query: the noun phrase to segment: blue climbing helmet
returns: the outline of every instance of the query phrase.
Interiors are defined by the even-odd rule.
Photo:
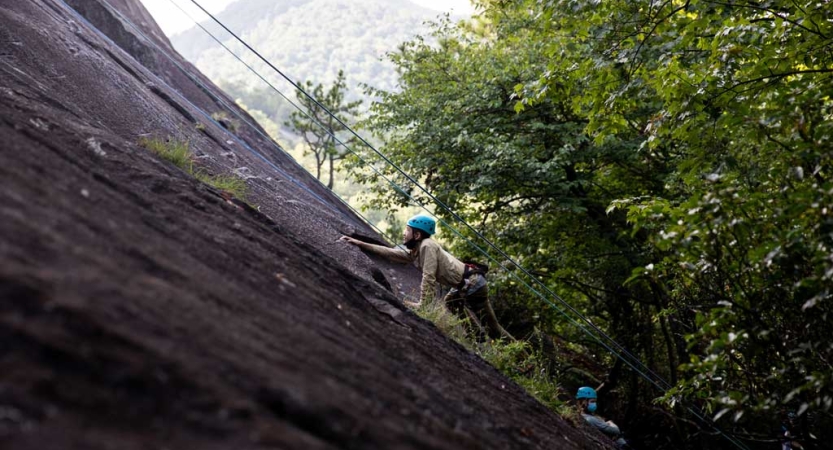
[[[422,231],[430,235],[434,235],[436,231],[436,220],[426,215],[416,215],[408,220],[407,225],[412,228]]]
[[[593,388],[584,386],[586,387],[580,387],[577,392],[576,397],[577,400],[584,399],[597,399],[597,393]]]

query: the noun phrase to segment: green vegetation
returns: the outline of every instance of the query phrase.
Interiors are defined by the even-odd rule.
[[[521,341],[507,342],[503,340],[487,342],[477,348],[476,353],[521,386],[530,394],[546,406],[562,415],[566,414],[570,407],[563,399],[569,398],[570,394],[563,391],[547,368],[547,361],[529,342]]]
[[[192,174],[198,179],[198,180],[215,188],[232,194],[237,198],[245,202],[247,194],[247,186],[244,180],[235,175],[211,175],[204,172],[204,171],[199,170]]]
[[[453,314],[445,305],[442,301],[437,301],[433,302],[423,302],[414,310],[419,316],[435,324],[445,335],[467,348],[472,349],[476,348],[473,341],[466,332],[466,321]]]
[[[531,395],[550,408],[560,413],[567,413],[569,406],[561,400],[566,397],[556,381],[550,376],[546,359],[527,342],[523,341],[507,342],[503,340],[492,340],[479,343],[476,338],[467,332],[469,320],[460,318],[447,309],[442,300],[429,303],[422,303],[414,310],[419,316],[434,323],[440,331],[447,336],[480,356],[521,386]]]
[[[484,0],[485,11],[477,20],[461,25],[445,22],[435,25],[431,39],[411,41],[389,56],[400,75],[401,91],[370,89],[376,99],[366,126],[386,143],[380,150],[557,294],[672,385],[666,393],[655,388],[563,316],[521,286],[508,272],[492,276],[494,303],[501,320],[516,337],[539,333],[566,344],[548,357],[557,368],[588,360],[581,370],[603,382],[607,411],[642,448],[730,448],[728,443],[680,407],[680,402],[703,411],[729,433],[773,440],[784,411],[793,410],[822,443],[833,439],[833,346],[829,343],[833,285],[833,191],[830,144],[833,139],[833,58],[829,50],[833,27],[833,9],[825,2],[768,1],[752,3],[628,0],[532,0],[509,2]],[[373,207],[395,209],[411,202],[353,159],[355,177],[375,192]],[[409,180],[380,165],[382,171],[420,201],[432,204]],[[452,253],[483,259],[461,239],[450,236]],[[560,380],[568,390],[588,379]],[[454,224],[453,216],[438,209],[438,215]]]
[[[140,145],[165,160],[170,162],[198,180],[217,189],[230,193],[242,201],[246,201],[247,187],[244,180],[234,175],[210,175],[203,169],[195,167],[193,155],[187,142],[170,139],[166,140],[158,139],[140,139]]]
[[[194,165],[193,156],[190,150],[187,142],[175,140],[149,139],[144,138],[139,141],[141,146],[149,150],[158,156],[167,161],[182,169],[192,175],[194,171]]]

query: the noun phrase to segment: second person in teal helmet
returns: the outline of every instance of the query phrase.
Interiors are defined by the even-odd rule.
[[[597,393],[595,389],[585,386],[578,389],[576,396],[576,403],[580,413],[586,423],[596,428],[613,440],[614,444],[617,449],[626,450],[631,448],[622,435],[622,432],[616,424],[610,420],[606,420],[596,415],[597,403]]]
[[[437,284],[452,288],[444,300],[450,309],[458,314],[465,315],[467,309],[473,312],[477,321],[485,327],[491,338],[511,337],[499,324],[488,298],[488,289],[484,270],[473,264],[465,264],[447,252],[432,237],[436,231],[436,219],[426,215],[416,215],[409,220],[403,234],[403,244],[406,249],[376,245],[345,236],[341,240],[396,262],[409,263],[415,262],[422,271],[420,302],[430,302],[435,300]]]

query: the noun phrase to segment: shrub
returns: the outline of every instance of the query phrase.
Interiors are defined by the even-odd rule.
[[[531,395],[550,409],[563,416],[568,416],[572,410],[558,396],[563,393],[560,387],[546,369],[545,359],[527,341],[515,341],[495,340],[478,343],[476,339],[467,332],[470,328],[466,319],[460,318],[449,310],[442,301],[422,302],[414,310],[421,317],[434,323],[443,334],[477,354],[522,387]]]
[[[521,386],[531,395],[552,410],[562,415],[567,414],[569,409],[559,397],[562,391],[559,385],[551,377],[546,368],[545,360],[527,341],[506,341],[502,339],[485,343],[478,346],[477,352],[481,357]]]

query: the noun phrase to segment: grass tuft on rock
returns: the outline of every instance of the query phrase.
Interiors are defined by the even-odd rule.
[[[187,142],[173,140],[151,139],[142,139],[139,144],[149,150],[158,156],[167,161],[182,169],[190,174],[193,174],[194,159]]]
[[[470,350],[474,350],[474,342],[468,334],[466,329],[467,325],[467,321],[460,318],[449,310],[442,301],[438,299],[432,302],[421,302],[414,310],[420,317],[433,323],[446,336],[462,345]]]
[[[197,179],[217,189],[231,193],[237,198],[246,202],[247,186],[244,180],[234,175],[210,175],[202,171],[198,171],[194,175]]]
[[[196,168],[193,154],[190,150],[188,142],[168,139],[164,140],[158,139],[140,139],[140,145],[149,150],[164,160],[168,161],[181,169],[198,180],[216,189],[230,193],[242,201],[246,201],[247,191],[247,186],[244,180],[234,175],[211,175],[201,168]]]

